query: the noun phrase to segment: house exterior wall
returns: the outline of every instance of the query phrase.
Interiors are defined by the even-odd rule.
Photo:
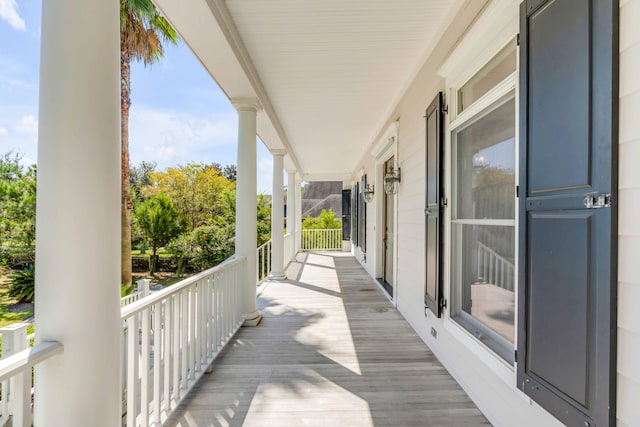
[[[425,229],[424,203],[425,179],[425,130],[424,111],[439,91],[445,91],[445,82],[436,72],[483,10],[466,5],[452,22],[389,118],[388,123],[399,119],[398,162],[402,169],[402,180],[397,200],[398,217],[397,278],[395,301],[398,309],[493,424],[497,426],[547,426],[562,425],[559,421],[517,389],[515,369],[483,346],[445,315],[439,319],[431,314],[425,315],[424,303]],[[640,304],[640,221],[640,168],[636,167],[640,159],[640,81],[637,77],[640,70],[640,30],[636,27],[640,19],[640,0],[621,0],[620,65],[619,269],[617,410],[619,426],[635,426],[640,418],[640,364],[640,312],[637,308]],[[371,275],[375,277],[377,241],[375,226],[375,203],[369,203],[367,209],[367,261],[357,249],[353,252]],[[357,168],[358,173],[363,170],[371,178],[375,172],[375,160],[370,153]],[[445,283],[445,298],[449,291]],[[436,339],[432,334],[432,329],[438,334]]]
[[[358,246],[353,248],[354,255],[372,277],[376,277],[375,265],[377,245],[376,242],[376,233],[375,226],[377,213],[375,208],[375,204],[370,202],[366,204],[366,251],[363,252],[362,248]],[[374,159],[371,155],[366,157],[357,170],[359,171],[352,183],[361,182],[361,178],[363,173],[367,175],[367,183],[373,183],[375,174]],[[376,188],[376,192],[383,190]]]
[[[640,31],[637,26],[640,21],[640,0],[621,0],[620,21],[620,140],[619,155],[620,159],[619,172],[619,227],[618,340],[617,413],[619,426],[636,426],[640,417],[640,363],[640,311],[640,264],[639,260],[640,250],[640,171],[638,167],[640,160],[640,123],[638,119],[640,112],[640,81],[637,77],[640,73]]]

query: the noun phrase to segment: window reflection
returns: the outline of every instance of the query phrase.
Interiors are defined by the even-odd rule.
[[[454,203],[452,207],[452,282],[454,293],[454,318],[481,340],[509,360],[512,356],[514,336],[515,289],[515,101],[512,95],[508,100],[501,102],[487,110],[468,126],[455,132],[452,141],[454,174]]]

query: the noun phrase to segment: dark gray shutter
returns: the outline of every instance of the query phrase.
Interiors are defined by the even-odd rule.
[[[618,2],[613,0],[527,0],[521,5],[520,44],[520,158],[518,332],[518,385],[522,390],[565,424],[574,426],[615,425],[617,216],[617,154]]]
[[[443,97],[440,91],[437,96],[426,110],[426,182],[425,215],[426,273],[425,296],[425,306],[433,312],[436,316],[440,317],[444,302],[442,288],[442,219],[444,215],[443,209],[445,205],[442,188],[442,159],[443,125]]]
[[[352,242],[354,246],[358,246],[358,195],[359,194],[358,187],[358,183],[356,183],[352,186],[351,195],[351,199],[352,203],[351,204],[352,208],[351,217],[351,236]]]
[[[367,179],[366,175],[363,175],[360,185],[358,203],[359,204],[358,211],[358,233],[359,231],[358,243],[363,253],[366,253],[366,202],[364,198],[364,191],[366,187]]]
[[[342,240],[350,240],[351,232],[351,190],[347,189],[342,189],[342,235],[343,233]]]

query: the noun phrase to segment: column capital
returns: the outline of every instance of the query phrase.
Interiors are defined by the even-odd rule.
[[[230,101],[234,107],[238,111],[246,111],[257,112],[262,110],[261,104],[257,98],[232,98]]]
[[[285,156],[287,153],[286,149],[271,149],[269,150],[273,157],[274,156]]]

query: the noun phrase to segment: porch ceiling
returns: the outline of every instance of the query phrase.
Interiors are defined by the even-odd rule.
[[[287,169],[296,168],[307,176],[337,177],[352,172],[389,117],[404,91],[464,0],[324,0],[320,1],[278,0],[186,0],[178,3],[169,0],[156,0],[159,6],[229,97],[257,96],[266,108],[258,117],[258,133],[269,148],[287,147],[294,154],[284,163]]]

